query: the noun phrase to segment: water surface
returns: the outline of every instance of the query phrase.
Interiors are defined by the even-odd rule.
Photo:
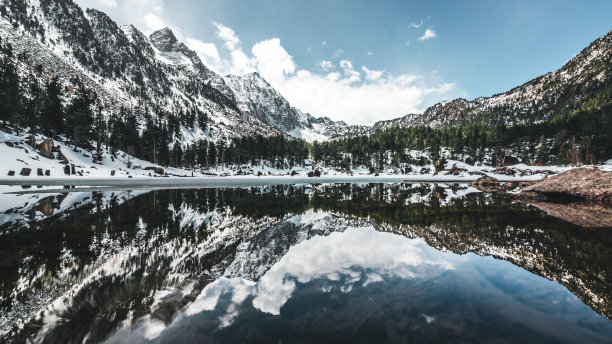
[[[482,193],[463,184],[352,184],[313,184],[170,190],[41,190],[30,194],[0,194],[0,335],[3,342],[212,342],[285,342],[403,342],[465,342],[610,343],[612,336],[612,239],[609,228],[586,228],[551,216],[531,205],[514,203],[500,194]]]

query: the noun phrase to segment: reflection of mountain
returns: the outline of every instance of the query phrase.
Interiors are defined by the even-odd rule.
[[[329,185],[287,186],[226,190],[155,191],[121,202],[104,202],[105,206],[73,207],[51,217],[32,221],[30,228],[7,228],[0,245],[1,277],[0,324],[3,332],[34,314],[43,314],[27,321],[22,329],[3,334],[2,338],[17,342],[33,339],[62,342],[66,339],[100,341],[120,326],[135,324],[138,319],[152,318],[168,324],[179,310],[192,303],[204,288],[220,278],[241,278],[256,282],[295,245],[316,235],[327,235],[353,227],[369,226],[410,237],[422,237],[430,246],[459,253],[473,252],[505,259],[537,274],[560,282],[600,313],[611,317],[610,239],[603,230],[584,229],[550,217],[535,209],[521,204],[515,204],[495,195],[477,193],[465,195],[465,186],[442,189],[427,185],[378,185]],[[70,194],[55,197],[69,199]],[[91,199],[101,199],[95,193]]]

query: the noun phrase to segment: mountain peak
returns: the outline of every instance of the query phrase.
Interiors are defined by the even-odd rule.
[[[167,27],[154,32],[150,35],[150,38],[155,47],[162,51],[170,51],[174,50],[175,46],[179,42],[172,30],[168,27]]]

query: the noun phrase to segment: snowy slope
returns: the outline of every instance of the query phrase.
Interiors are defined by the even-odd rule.
[[[45,178],[86,177],[92,178],[131,177],[136,178],[155,175],[153,171],[144,169],[148,167],[155,167],[162,168],[165,174],[180,176],[191,176],[193,172],[181,169],[164,167],[138,159],[120,151],[114,157],[107,151],[103,150],[103,158],[100,164],[93,163],[93,153],[79,148],[75,152],[74,147],[56,139],[53,144],[60,149],[62,155],[66,158],[67,164],[58,159],[59,153],[53,153],[56,159],[50,159],[39,154],[39,150],[27,143],[24,135],[18,135],[0,131],[0,154],[3,162],[0,166],[0,175],[3,179],[8,176],[10,171],[14,172],[15,177],[24,178]],[[73,164],[76,172],[68,175],[64,172],[66,166],[72,167]],[[29,176],[20,176],[23,168],[31,169]],[[37,134],[35,142],[39,143],[47,137]],[[39,168],[44,174],[49,170],[49,175],[37,176]]]

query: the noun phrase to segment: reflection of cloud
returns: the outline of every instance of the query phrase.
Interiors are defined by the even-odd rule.
[[[435,317],[434,316],[430,316],[425,314],[422,314],[422,315],[426,322],[428,324],[433,323],[431,322],[435,321]]]
[[[172,323],[176,324],[186,317],[206,311],[220,312],[219,327],[230,326],[239,314],[239,309],[248,297],[253,297],[252,303],[255,308],[263,312],[278,315],[282,307],[291,297],[298,283],[306,283],[318,279],[327,279],[329,284],[322,286],[322,292],[329,292],[335,289],[347,294],[360,282],[363,286],[384,281],[384,277],[414,278],[420,275],[421,268],[427,265],[434,265],[446,269],[452,269],[451,263],[438,259],[434,260],[427,258],[422,248],[426,247],[422,239],[411,239],[393,234],[378,232],[371,227],[366,228],[350,228],[342,232],[335,232],[325,236],[316,236],[291,247],[285,255],[263,275],[257,283],[241,278],[221,278],[206,286],[195,300]],[[160,334],[159,322],[147,324],[153,328],[147,331],[147,339]],[[302,222],[312,220],[317,216],[305,213],[304,218],[296,217],[291,221]],[[230,303],[226,301],[231,296]]]
[[[347,277],[349,281],[356,282],[366,278],[364,284],[382,281],[382,275],[411,278],[416,276],[415,267],[427,264],[441,265],[448,268],[447,263],[430,261],[424,256],[421,248],[423,244],[421,239],[410,239],[387,233],[380,233],[371,228],[351,228],[342,233],[333,233],[326,237],[318,236],[292,247],[285,256],[266,273],[257,284],[257,292],[252,304],[261,311],[273,314],[279,314],[281,308],[291,296],[297,282],[304,283],[320,278],[326,278],[330,280],[337,280],[342,276]],[[362,270],[374,271],[363,277],[364,273],[355,271],[354,266]],[[341,288],[347,292],[352,286],[345,285]]]
[[[243,303],[246,298],[253,293],[253,287],[256,283],[242,278],[235,278],[231,279],[225,278],[221,278],[205,287],[195,301],[186,308],[183,314],[185,316],[190,316],[205,311],[210,311],[216,309],[220,296],[227,294],[231,294],[231,303],[228,307],[224,315],[220,316],[220,327],[225,327],[230,325],[238,314],[237,306]]]

